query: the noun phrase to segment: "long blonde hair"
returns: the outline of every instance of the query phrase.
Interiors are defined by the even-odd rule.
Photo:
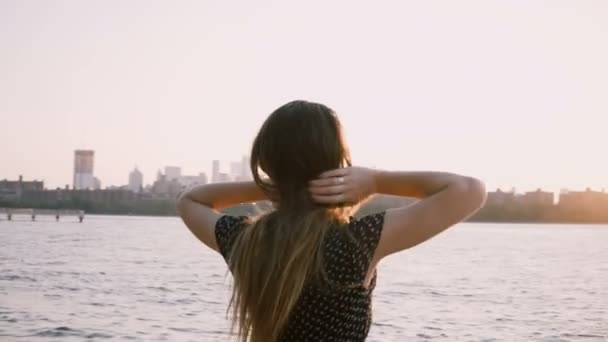
[[[306,284],[312,281],[327,280],[323,266],[323,242],[330,228],[345,223],[353,209],[350,204],[329,207],[317,205],[310,200],[307,189],[308,182],[322,172],[351,164],[349,153],[344,142],[340,125],[333,111],[324,105],[303,101],[293,101],[275,110],[264,123],[254,142],[251,155],[251,169],[256,182],[279,207],[275,210],[263,215],[248,226],[236,237],[229,259],[229,266],[234,278],[233,289],[229,309],[232,313],[232,326],[241,342],[274,342],[280,340],[291,314]],[[267,174],[271,182],[261,179],[260,170]]]

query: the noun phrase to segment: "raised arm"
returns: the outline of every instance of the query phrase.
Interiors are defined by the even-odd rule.
[[[385,256],[417,245],[431,238],[457,223],[466,219],[482,206],[486,198],[485,184],[474,178],[443,172],[378,172],[376,178],[377,193],[418,198],[421,199],[410,206],[387,210],[382,235],[376,251],[375,257],[378,261]]]
[[[216,183],[197,186],[183,193],[178,197],[177,204],[177,209],[178,213],[186,225],[197,238],[209,247],[217,251],[219,250],[215,239],[215,226],[217,221],[221,215],[219,211],[225,208],[242,203],[259,201],[267,199],[259,187],[253,182],[231,182],[229,183]]]
[[[474,178],[443,172],[400,172],[380,171],[363,168],[352,167],[329,171],[321,175],[319,179],[311,182],[311,193],[316,202],[325,203],[355,202],[375,193],[420,198],[415,204],[405,207],[387,210],[384,221],[382,234],[374,256],[376,262],[388,255],[414,246],[429,239],[455,224],[467,218],[483,205],[486,198],[485,187],[482,182]]]

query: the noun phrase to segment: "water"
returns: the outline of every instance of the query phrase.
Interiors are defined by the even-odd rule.
[[[156,218],[88,216],[82,224],[75,222],[56,222],[0,221],[0,341],[72,341],[113,339],[156,341],[230,341],[225,313],[229,292],[225,266],[221,257],[198,242],[177,218]],[[480,224],[461,224],[425,244],[388,258],[380,265],[378,283],[374,298],[374,322],[368,341],[608,341],[608,226]]]

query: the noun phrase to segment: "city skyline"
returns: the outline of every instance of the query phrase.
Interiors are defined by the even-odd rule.
[[[187,186],[179,182],[180,172],[173,172],[172,180],[167,180],[167,174],[159,174],[157,179],[151,187],[140,187],[134,190],[130,187],[112,187],[105,189],[82,190],[65,188],[51,189],[44,189],[42,182],[24,180],[21,176],[18,180],[10,181],[0,180],[0,207],[7,206],[9,220],[11,219],[10,208],[67,209],[83,209],[88,213],[121,215],[176,215],[175,199]],[[539,190],[522,193],[499,191],[488,191],[486,203],[470,220],[478,222],[487,222],[604,223],[608,222],[608,192],[590,190],[555,193]],[[391,208],[410,205],[416,201],[412,198],[384,195],[370,197],[362,206],[356,215],[363,215]],[[241,204],[225,210],[234,215],[252,215],[271,208],[267,200],[255,203]],[[176,171],[176,167],[167,167],[165,171]],[[130,174],[140,176],[139,171],[135,170]]]
[[[123,187],[133,190],[138,188],[137,184],[144,186],[152,185],[161,175],[169,180],[187,180],[193,177],[201,176],[208,180],[202,183],[213,182],[212,174],[205,171],[199,171],[191,175],[184,173],[181,166],[169,165],[156,168],[156,172],[151,172],[150,174],[154,173],[157,177],[148,176],[146,181],[145,173],[141,171],[137,164],[127,172],[124,182],[115,184],[105,183],[105,186],[95,186],[97,182],[104,184],[102,179],[98,179],[93,172],[93,162],[94,150],[74,150],[74,169],[72,175],[73,180],[72,183],[66,183],[60,186],[48,186],[44,178],[28,178],[27,175],[20,174],[15,177],[9,177],[0,175],[0,180],[11,180],[19,178],[28,181],[42,181],[47,189],[63,188],[67,187],[71,189],[88,189],[92,190],[97,189]],[[240,162],[230,161],[225,161],[224,165],[221,160],[214,160],[213,163],[218,162],[219,167],[218,171],[222,179],[216,179],[216,181],[252,180],[249,170],[249,166],[243,168],[243,161],[249,157],[243,156]],[[86,160],[87,165],[84,174],[88,177],[86,183],[81,180],[83,172],[79,165],[82,163],[80,155],[82,152],[86,152],[91,159]],[[226,163],[230,168],[230,172],[225,172],[227,168]],[[233,167],[238,164],[239,166],[237,170]]]
[[[150,181],[160,166],[180,165],[186,174],[211,173],[210,166],[215,159],[227,162],[249,150],[254,136],[269,113],[283,103],[298,98],[323,102],[336,110],[344,126],[355,164],[393,170],[439,170],[471,175],[483,180],[489,189],[579,189],[608,187],[608,163],[605,159],[604,139],[608,110],[607,84],[608,76],[608,3],[595,1],[452,1],[360,3],[312,0],[303,5],[280,3],[173,3],[153,1],[142,3],[99,2],[94,5],[69,0],[50,3],[6,0],[0,14],[0,88],[4,97],[0,103],[0,119],[9,127],[0,136],[0,177],[14,179],[21,174],[28,179],[43,179],[49,188],[72,184],[72,149],[95,149],[95,173],[104,186],[123,183],[135,163]]]
[[[64,208],[72,206],[98,213],[113,214],[175,214],[174,200],[185,189],[202,184],[253,179],[249,168],[249,156],[243,156],[240,161],[229,162],[230,172],[224,172],[220,160],[213,160],[211,179],[202,171],[197,175],[183,174],[180,166],[168,165],[158,170],[156,178],[153,183],[144,185],[144,176],[137,166],[128,174],[128,185],[110,185],[102,189],[98,178],[94,176],[95,150],[74,150],[73,187],[46,188],[43,181],[24,179],[21,174],[17,180],[0,180],[0,202],[12,208],[15,204],[43,208]],[[537,222],[606,222],[608,218],[606,211],[608,203],[608,191],[591,189],[553,192],[538,188],[532,191],[521,191],[497,189],[488,191],[484,208],[475,216],[475,220],[515,221],[530,220]],[[366,210],[371,211],[398,205],[409,205],[415,199],[377,194],[367,201]],[[242,213],[251,212],[252,207],[241,207]]]
[[[227,169],[222,167],[222,161],[218,160],[213,160],[211,169],[211,173],[204,171],[199,171],[194,174],[188,174],[184,173],[181,166],[171,165],[165,165],[164,168],[159,168],[156,173],[156,178],[150,177],[147,179],[153,179],[147,183],[143,181],[145,174],[139,170],[137,166],[133,169],[129,175],[130,179],[132,174],[137,171],[142,180],[139,182],[145,187],[151,186],[162,177],[165,181],[176,181],[184,186],[188,186],[196,184],[204,184],[217,182],[232,181],[251,180],[252,178],[249,171],[249,167],[245,168],[243,162],[248,161],[248,157],[243,156],[240,162],[229,161],[230,168],[230,172],[221,172]],[[214,165],[218,165],[217,176],[214,172]],[[235,170],[234,165],[239,165]]]
[[[202,176],[206,180],[200,184],[219,182],[243,180],[252,180],[248,163],[245,168],[243,162],[249,161],[249,156],[243,155],[240,161],[226,160],[212,160],[211,167],[209,167],[210,172],[204,171],[197,171],[189,175],[183,172],[183,168],[180,166],[165,164],[164,166],[155,168],[155,172],[147,173],[156,175],[155,177],[149,176],[146,178],[150,181],[145,181],[147,172],[143,172],[136,163],[125,175],[125,182],[113,184],[107,183],[90,173],[92,178],[98,184],[105,184],[103,187],[98,185],[97,189],[106,189],[125,188],[137,192],[133,186],[133,182],[139,182],[143,188],[150,187],[158,180],[161,175],[169,180],[181,180],[177,178],[184,177],[189,178]],[[560,187],[557,189],[552,189],[539,186],[532,186],[528,188],[522,188],[513,185],[509,186],[487,187],[488,192],[499,192],[525,194],[540,191],[552,193],[556,195],[561,193],[593,191],[604,192],[608,189],[608,187],[602,187],[584,186],[576,188],[574,187]],[[9,181],[19,178],[25,181],[40,181],[44,183],[44,188],[50,190],[60,188],[64,188],[79,189],[75,185],[75,181],[77,177],[78,166],[78,154],[84,152],[95,154],[93,150],[80,150],[74,150],[74,169],[72,175],[74,182],[56,186],[49,186],[44,178],[28,178],[27,175],[19,174],[15,177],[7,177],[0,174],[0,180]],[[214,167],[216,164],[219,168],[217,171],[220,177],[214,176]],[[239,164],[238,173],[234,173],[236,164]],[[85,167],[92,172],[92,165]],[[177,173],[178,177],[173,177],[171,173]],[[226,170],[230,168],[230,172],[221,172]],[[86,162],[92,164],[92,160]],[[133,181],[133,177],[138,180]],[[89,189],[95,189],[94,186]]]

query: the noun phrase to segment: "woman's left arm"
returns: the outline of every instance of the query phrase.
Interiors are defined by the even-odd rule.
[[[231,182],[227,183],[216,183],[197,186],[181,194],[177,200],[177,210],[184,223],[197,238],[209,247],[219,252],[215,236],[215,226],[217,221],[222,215],[220,212],[221,209],[242,203],[266,200],[268,198],[261,189],[253,182]]]

